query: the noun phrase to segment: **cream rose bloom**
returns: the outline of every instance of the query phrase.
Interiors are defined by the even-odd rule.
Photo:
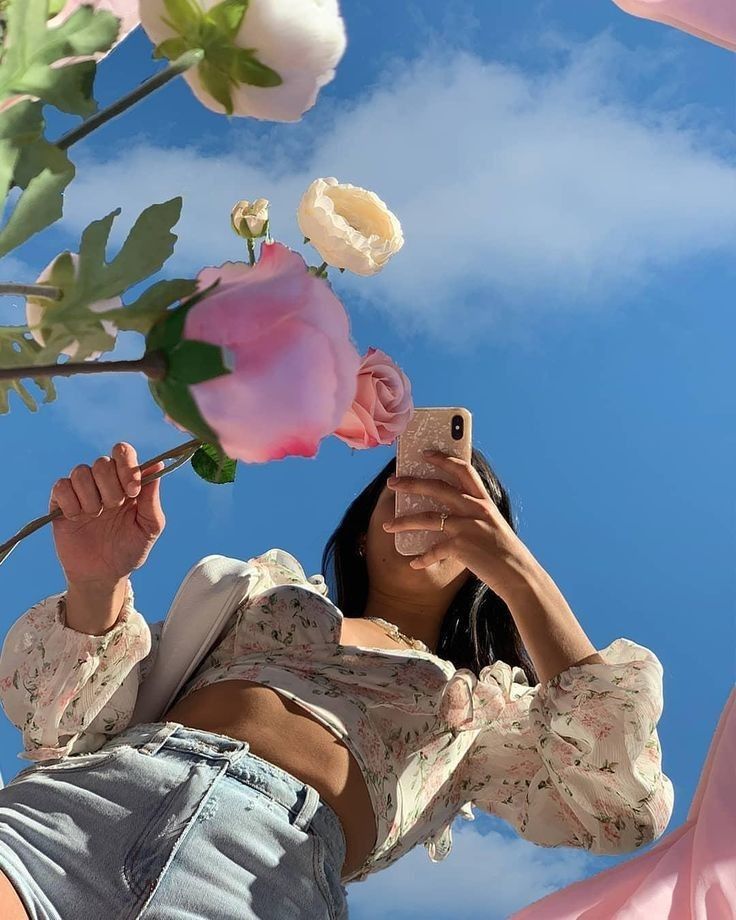
[[[363,276],[375,275],[404,244],[401,226],[397,218],[375,193],[349,184],[341,183],[333,177],[317,179],[309,186],[298,207],[297,216],[300,229],[316,249],[327,264]]]

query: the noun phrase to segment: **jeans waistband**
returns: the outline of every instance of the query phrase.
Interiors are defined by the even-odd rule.
[[[262,792],[288,810],[293,817],[292,823],[306,831],[310,826],[321,836],[339,872],[342,867],[346,851],[346,840],[341,822],[335,811],[320,796],[316,789],[278,766],[254,754],[250,749],[249,743],[218,733],[188,727],[176,722],[156,722],[130,726],[111,738],[103,747],[108,750],[121,746],[135,747],[144,755],[154,755],[163,749],[192,753],[216,759],[227,759],[229,763],[227,774]]]

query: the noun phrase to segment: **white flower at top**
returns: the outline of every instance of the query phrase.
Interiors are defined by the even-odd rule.
[[[396,217],[375,193],[349,184],[339,183],[336,178],[318,178],[309,186],[298,207],[297,216],[300,229],[328,265],[366,276],[376,274],[405,243],[400,223]]]
[[[346,35],[337,0],[220,0],[140,0],[141,25],[156,46],[155,55],[173,60],[189,49],[202,48],[205,53],[204,60],[183,74],[195,95],[205,106],[215,112],[281,122],[296,122],[316,101],[320,88],[331,81],[346,46]]]

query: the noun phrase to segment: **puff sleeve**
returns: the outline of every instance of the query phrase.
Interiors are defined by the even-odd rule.
[[[663,708],[662,665],[651,651],[621,637],[599,652],[605,663],[573,665],[543,684],[530,687],[523,669],[498,662],[483,669],[478,680],[467,668],[455,673],[445,706],[461,729],[479,729],[459,768],[459,790],[463,799],[509,822],[521,836],[540,845],[581,847],[603,855],[629,852],[660,837],[671,818],[674,801],[673,785],[661,769],[661,752],[656,727]]]
[[[41,761],[97,750],[111,737],[127,726],[134,710],[139,684],[146,672],[137,663],[152,661],[152,634],[160,634],[160,624],[150,626],[135,608],[132,584],[128,578],[124,604],[116,624],[103,635],[93,636],[71,629],[65,622],[65,592],[49,596],[25,612],[9,629],[0,652],[0,702],[9,720],[22,732],[24,751],[18,755],[21,760]]]

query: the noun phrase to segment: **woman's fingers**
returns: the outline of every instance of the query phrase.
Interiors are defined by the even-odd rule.
[[[141,486],[142,472],[136,468],[139,466],[136,449],[128,442],[119,442],[114,446],[112,455],[115,461],[119,481],[122,489],[128,497],[134,497],[139,493]]]
[[[116,463],[108,456],[104,456],[97,459],[92,466],[92,473],[105,510],[118,508],[124,502],[126,498],[116,467]]]
[[[83,513],[87,515],[98,516],[103,509],[102,499],[94,479],[91,468],[85,464],[79,464],[72,470],[69,478],[76,494]]]
[[[400,532],[413,529],[441,531],[441,511],[428,511],[402,515],[384,523],[383,528],[388,531],[395,532]],[[447,526],[450,521],[449,515],[447,516],[443,530],[447,532]]]
[[[95,460],[92,467],[82,463],[73,468],[69,476],[58,480],[51,491],[50,510],[59,508],[66,519],[75,520],[83,516],[98,517],[103,510],[119,508],[128,497],[135,497],[140,493],[142,474],[138,468],[138,458],[134,447],[126,442],[120,442],[113,447],[112,456],[103,455]]]
[[[61,511],[63,516],[70,520],[76,520],[82,513],[81,506],[71,482],[68,478],[62,478],[55,483],[52,489],[49,507],[49,511],[53,511],[57,508]]]

